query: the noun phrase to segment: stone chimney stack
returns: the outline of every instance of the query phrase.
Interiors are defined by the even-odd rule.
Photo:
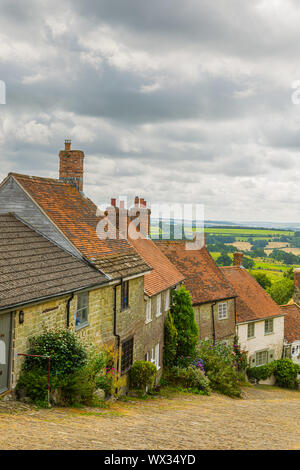
[[[65,140],[65,149],[60,151],[59,156],[60,161],[59,174],[59,179],[73,185],[81,192],[83,191],[83,176],[84,170],[83,166],[84,160],[84,152],[79,150],[71,150],[71,140]]]
[[[243,253],[241,252],[235,252],[233,255],[233,265],[237,267],[241,267],[242,266],[243,258]]]

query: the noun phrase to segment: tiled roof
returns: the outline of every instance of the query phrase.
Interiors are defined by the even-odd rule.
[[[85,262],[79,260],[65,251],[18,220],[12,215],[0,215],[0,309],[33,301],[40,298],[55,296],[75,290],[103,284],[107,282],[107,278],[94,268],[90,266]]]
[[[235,291],[237,295],[236,304],[237,323],[240,323],[254,320],[258,320],[270,317],[282,315],[283,314],[280,308],[254,278],[245,268],[236,266],[232,266],[228,267],[222,267],[221,269],[224,275]]]
[[[16,180],[35,201],[66,237],[85,257],[98,267],[103,266],[103,272],[110,275],[113,279],[137,274],[141,274],[149,270],[149,266],[143,261],[126,239],[100,239],[97,235],[96,228],[102,217],[97,217],[97,207],[93,202],[78,191],[73,185],[54,179],[28,176],[10,173]],[[110,263],[113,258],[113,269],[110,268]]]
[[[235,297],[235,293],[231,286],[226,279],[219,268],[215,263],[208,251],[206,247],[195,250],[185,250],[185,241],[167,241],[155,240],[156,244],[176,267],[183,275],[185,279],[184,283],[186,287],[190,292],[192,296],[194,304],[199,304]]]
[[[290,304],[281,306],[281,309],[285,315],[284,324],[284,336],[287,341],[291,343],[295,341],[300,340],[300,307],[295,303]]]
[[[136,250],[140,255],[153,270],[149,273],[145,275],[145,293],[150,297],[170,288],[183,281],[184,277],[155,244],[151,239],[140,239],[130,241]]]

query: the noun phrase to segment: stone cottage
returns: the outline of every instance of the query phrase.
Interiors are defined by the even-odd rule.
[[[44,178],[10,173],[0,185],[0,214],[13,213],[36,231],[81,261],[86,261],[109,281],[104,302],[99,312],[100,317],[103,308],[109,308],[111,312],[110,333],[115,339],[115,343],[118,354],[118,367],[121,371],[126,386],[128,371],[135,360],[144,359],[144,276],[152,270],[127,240],[116,237],[110,232],[115,227],[104,227],[107,232],[106,237],[99,237],[99,225],[103,220],[103,215],[96,206],[83,192],[83,169],[84,155],[83,151],[71,150],[71,142],[66,140],[65,147],[59,154],[60,164],[59,179]],[[87,325],[79,319],[77,327],[82,327],[82,337],[87,331]],[[70,309],[75,308],[76,299],[70,300]]]
[[[18,353],[27,353],[29,338],[53,328],[68,328],[77,333],[87,344],[92,343],[97,347],[108,341],[114,341],[112,333],[112,317],[113,305],[110,301],[109,279],[88,263],[67,252],[31,228],[14,214],[0,215],[0,268],[1,274],[0,297],[0,395],[15,388],[23,359]]]
[[[144,359],[155,363],[161,374],[162,367],[164,336],[164,326],[167,312],[169,311],[172,294],[172,290],[181,284],[184,278],[183,276],[155,244],[152,240],[145,238],[141,238],[136,240],[130,240],[136,250],[148,265],[152,267],[152,271],[145,275],[145,281],[144,285],[145,293],[144,330]]]
[[[191,294],[192,298],[195,315],[195,319],[198,325],[200,339],[207,339],[211,338],[215,341],[223,341],[227,343],[231,343],[235,334],[235,302],[236,294],[220,269],[215,263],[205,245],[200,250],[195,243],[196,250],[186,249],[185,241],[181,240],[168,241],[160,240],[154,240],[157,246],[168,258],[184,276],[184,284]]]
[[[263,365],[274,360],[281,358],[283,353],[284,329],[284,314],[282,310],[273,300],[248,271],[242,266],[243,258],[243,253],[234,253],[234,266],[224,267],[221,268],[222,272],[237,294],[236,303],[236,313],[237,335],[240,343],[243,350],[248,351],[249,363],[251,367]]]

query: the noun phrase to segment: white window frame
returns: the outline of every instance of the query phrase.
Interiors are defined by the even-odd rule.
[[[89,309],[89,292],[83,292],[78,294],[77,295],[77,307],[75,321],[75,330],[78,330],[88,325]],[[86,320],[82,322],[78,323],[78,313],[82,313],[85,309],[86,311]],[[83,307],[82,305],[79,309],[79,305],[80,299],[82,299],[85,298],[86,302]]]
[[[224,320],[228,318],[228,306],[227,302],[223,302],[218,304],[218,319],[220,320]]]
[[[267,319],[265,320],[264,329],[264,334],[266,335],[273,334],[274,332],[274,320],[272,317],[271,319]],[[272,331],[269,331],[269,325],[267,328],[267,324],[268,325],[271,324],[272,326]]]
[[[260,366],[262,366],[268,363],[268,352],[269,354],[268,350],[262,350],[264,351],[259,351],[255,353],[255,365],[259,367]],[[259,354],[265,354],[266,356],[266,361],[259,364],[257,359]]]
[[[156,366],[157,370],[160,370],[160,343],[157,343],[155,347],[155,360],[154,362]]]
[[[151,303],[151,298],[149,298],[148,300],[147,298],[146,305],[146,319],[145,323],[147,324],[151,322],[152,320]]]
[[[155,355],[154,348],[152,348],[151,351],[151,357],[150,362],[155,364]]]
[[[248,323],[247,328],[247,339],[250,339],[255,337],[255,323]],[[250,326],[252,328],[253,326],[253,334],[249,336],[249,330]]]
[[[162,315],[161,297],[161,294],[158,294],[156,300],[156,317],[158,317]]]
[[[170,290],[168,290],[166,291],[165,304],[165,310],[166,312],[169,311],[170,305]]]

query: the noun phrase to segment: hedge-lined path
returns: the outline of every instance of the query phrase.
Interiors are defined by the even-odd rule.
[[[259,387],[245,389],[245,398],[241,400],[232,399],[216,394],[209,397],[203,396],[181,394],[166,398],[157,398],[145,401],[117,402],[112,404],[109,409],[90,408],[80,409],[68,409],[56,408],[39,410],[26,404],[0,401],[0,449],[164,449],[300,449],[300,392]]]

